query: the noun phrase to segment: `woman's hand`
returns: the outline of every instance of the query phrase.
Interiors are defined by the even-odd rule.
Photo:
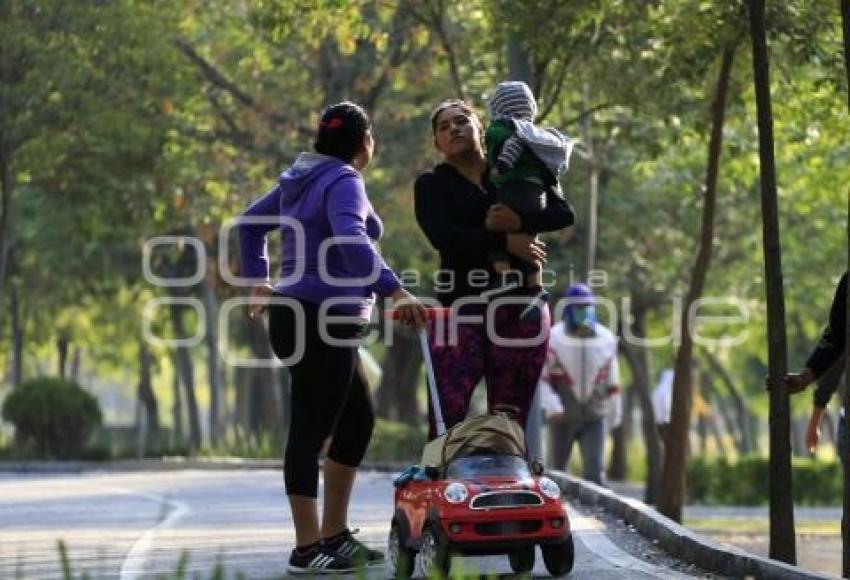
[[[393,302],[393,308],[399,312],[399,320],[405,325],[420,328],[424,327],[427,323],[428,318],[426,309],[416,297],[403,288],[400,288],[391,295]]]
[[[248,307],[248,312],[249,318],[253,320],[267,309],[269,296],[271,296],[273,292],[272,286],[268,283],[262,283],[251,288],[250,295],[250,301]]]
[[[517,232],[521,230],[522,225],[520,216],[509,207],[503,204],[494,204],[488,210],[485,220],[485,228],[492,231]]]
[[[765,384],[767,390],[771,390],[772,387],[781,385],[785,386],[790,394],[796,394],[803,391],[810,384],[815,380],[814,372],[808,368],[804,368],[800,373],[789,373],[778,378],[766,377]]]
[[[529,263],[533,263],[542,268],[546,263],[546,258],[545,243],[528,234],[520,233],[508,233],[506,237],[506,248],[509,253]]]
[[[812,411],[806,432],[805,439],[806,447],[811,454],[814,454],[819,441],[820,433],[820,426],[825,409],[815,406]]]

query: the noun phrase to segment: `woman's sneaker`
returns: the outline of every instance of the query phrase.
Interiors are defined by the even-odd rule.
[[[288,570],[290,574],[320,574],[347,573],[355,571],[355,567],[350,559],[340,554],[322,543],[318,543],[304,550],[294,549],[289,559]]]
[[[322,544],[342,556],[349,559],[356,566],[370,566],[378,564],[383,564],[385,561],[385,555],[380,551],[371,549],[361,542],[352,536],[360,530],[350,530],[346,530],[329,539],[323,540]]]

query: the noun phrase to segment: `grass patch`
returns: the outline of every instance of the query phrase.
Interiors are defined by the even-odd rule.
[[[767,517],[748,517],[732,517],[706,518],[685,518],[684,526],[697,532],[711,534],[736,534],[769,535],[769,521]],[[840,536],[840,521],[820,520],[800,520],[795,523],[795,530],[797,535],[807,535]]]

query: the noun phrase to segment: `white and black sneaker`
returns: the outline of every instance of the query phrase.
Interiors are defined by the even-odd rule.
[[[338,553],[333,549],[323,544],[318,543],[303,549],[294,549],[289,559],[288,570],[291,574],[321,574],[348,573],[356,570],[350,559]]]
[[[360,530],[346,530],[332,537],[322,541],[323,545],[330,548],[341,556],[349,559],[357,567],[370,566],[384,563],[386,559],[384,554],[380,551],[371,549],[361,542],[352,536]]]

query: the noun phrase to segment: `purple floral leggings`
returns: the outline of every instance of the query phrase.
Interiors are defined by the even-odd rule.
[[[463,420],[466,416],[474,389],[482,377],[486,380],[488,409],[501,405],[510,405],[519,409],[518,421],[524,426],[547,353],[550,323],[549,305],[543,303],[536,313],[521,320],[520,316],[526,304],[503,304],[498,306],[478,304],[468,305],[461,310],[464,318],[479,317],[477,321],[449,321],[441,330],[434,321],[429,330],[430,347],[443,418],[447,429]],[[436,436],[433,412],[429,398],[429,440]],[[448,326],[456,324],[456,340],[452,337]],[[438,336],[442,336],[442,342],[438,344]]]

